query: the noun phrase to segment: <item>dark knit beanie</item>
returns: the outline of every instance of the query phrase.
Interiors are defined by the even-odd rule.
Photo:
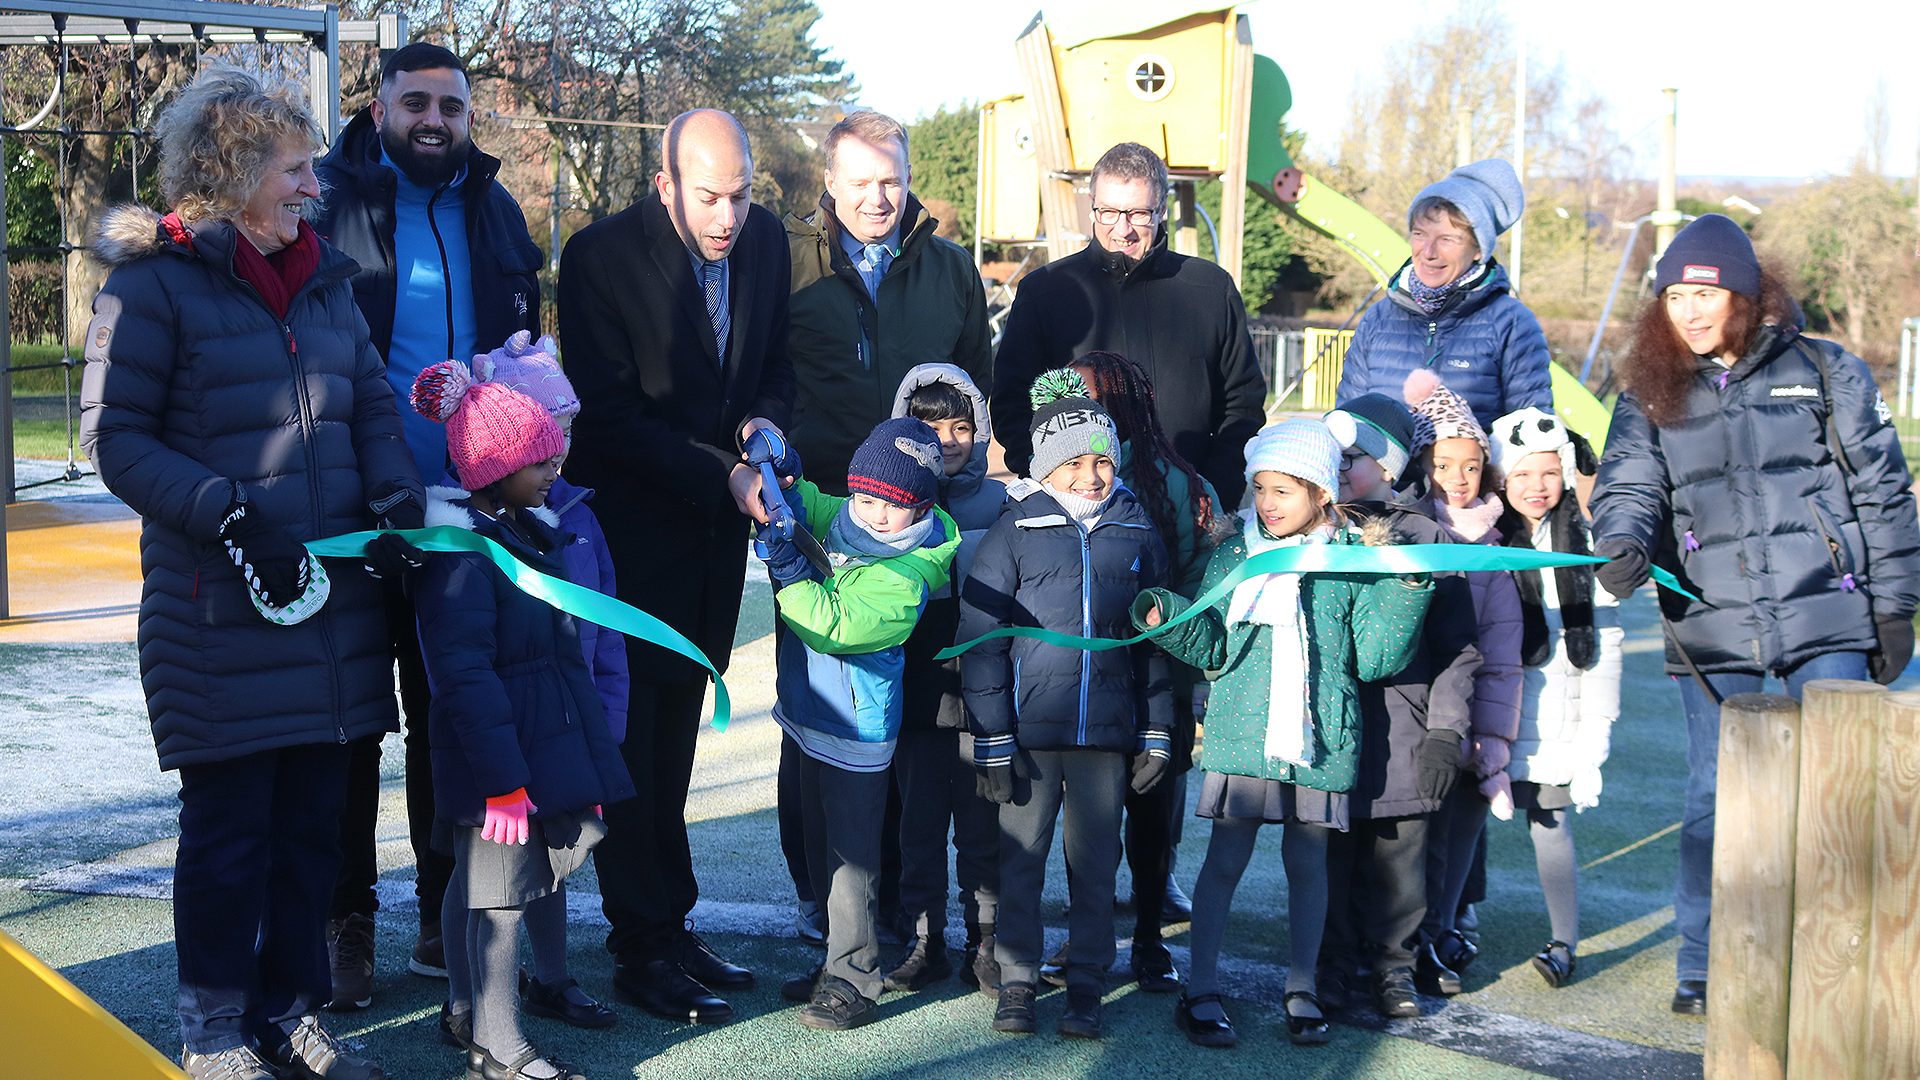
[[[908,417],[886,419],[878,424],[855,452],[850,462],[847,482],[849,491],[864,493],[902,507],[920,509],[932,505],[937,496],[939,478],[944,474],[940,438],[926,422]]]
[[[1405,475],[1415,441],[1415,423],[1412,415],[1404,404],[1383,394],[1369,393],[1347,401],[1325,417],[1325,423],[1345,447],[1357,447],[1380,462],[1386,472],[1397,478]]]
[[[1750,239],[1744,230],[1729,217],[1719,214],[1707,214],[1699,217],[1679,232],[1656,265],[1655,295],[1674,285],[1695,285],[1716,286],[1757,299],[1760,293],[1761,270]]]

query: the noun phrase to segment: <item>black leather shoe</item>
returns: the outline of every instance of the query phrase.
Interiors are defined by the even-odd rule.
[[[1461,993],[1463,988],[1459,974],[1442,963],[1437,957],[1435,947],[1431,942],[1420,946],[1415,953],[1414,983],[1419,992],[1439,996],[1452,996]]]
[[[954,969],[947,957],[943,940],[918,941],[899,966],[885,976],[883,983],[884,989],[899,992],[918,991],[953,974]]]
[[[992,1030],[1011,1033],[1034,1033],[1037,1027],[1034,1010],[1035,989],[1033,983],[1013,982],[1002,986],[998,993],[998,1005],[992,1021]]]
[[[1069,990],[1067,1009],[1058,1023],[1058,1031],[1061,1036],[1088,1039],[1100,1039],[1102,1034],[1101,1021],[1102,1006],[1100,995],[1094,992]]]
[[[1403,969],[1380,974],[1375,997],[1377,1010],[1384,1018],[1416,1018],[1420,1016],[1420,1008],[1416,999],[1413,974],[1409,971]]]
[[[713,1025],[724,1024],[733,1018],[734,1011],[730,1005],[690,976],[673,960],[650,956],[616,958],[613,979],[617,998],[664,1019],[681,1022]]]
[[[1351,1006],[1354,985],[1353,972],[1335,967],[1321,966],[1316,969],[1316,984],[1322,1004],[1336,1011],[1343,1011]]]
[[[1314,993],[1305,991],[1292,991],[1283,995],[1283,1007],[1286,1011],[1290,1042],[1294,1045],[1301,1046],[1324,1045],[1330,1041],[1330,1028],[1325,1017],[1326,1007]],[[1296,1015],[1293,1010],[1293,1005],[1297,1000],[1304,1006],[1310,1006],[1316,1015]]]
[[[1531,959],[1533,967],[1538,971],[1549,987],[1558,988],[1571,981],[1577,961],[1570,947],[1563,942],[1555,940],[1549,942],[1546,947]]]
[[[503,1064],[495,1059],[484,1048],[474,1047],[467,1051],[467,1080],[534,1080],[524,1070],[529,1065],[542,1059],[538,1052],[530,1047],[525,1055],[510,1064]],[[544,1061],[558,1074],[557,1080],[585,1080],[584,1074],[574,1067],[564,1062],[549,1058]]]
[[[1707,1011],[1705,980],[1679,980],[1670,1007],[1674,1013],[1686,1015],[1705,1015]]]
[[[544,984],[522,971],[519,975],[519,994],[523,1010],[532,1015],[556,1019],[575,1027],[586,1029],[598,1029],[612,1026],[618,1018],[616,1013],[590,998],[584,1004],[576,1003],[566,995],[566,990],[578,987],[577,981],[571,978],[552,985]]]
[[[1444,966],[1463,974],[1479,955],[1480,948],[1458,928],[1450,931],[1435,942],[1436,956]]]
[[[689,928],[678,934],[661,952],[680,965],[688,976],[707,987],[733,990],[751,988],[754,984],[754,977],[751,971],[726,961],[711,950],[699,936]]]
[[[1150,993],[1171,993],[1180,989],[1181,983],[1175,971],[1170,951],[1163,942],[1136,943],[1131,950],[1130,961],[1131,971],[1141,990]]]
[[[1161,921],[1163,925],[1190,922],[1192,914],[1192,902],[1173,877],[1169,875],[1167,882],[1162,906]]]
[[[1224,997],[1218,993],[1206,993],[1190,998],[1184,994],[1178,999],[1174,1013],[1175,1027],[1186,1035],[1188,1041],[1198,1046],[1213,1048],[1231,1048],[1237,1046],[1237,1035],[1228,1019],[1200,1019],[1193,1015],[1193,1006],[1210,1003],[1221,1005],[1224,1012]]]
[[[797,1017],[801,1024],[815,1029],[836,1031],[852,1029],[872,1022],[878,1018],[877,1003],[862,996],[852,984],[835,976],[828,975],[822,977],[818,988],[809,1004],[798,1012]]]
[[[823,963],[814,966],[807,974],[786,980],[781,986],[781,996],[786,1000],[804,1004],[812,1001],[824,968]]]

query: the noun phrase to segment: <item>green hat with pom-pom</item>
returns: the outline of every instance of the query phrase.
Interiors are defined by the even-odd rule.
[[[1117,458],[1119,441],[1114,420],[1089,394],[1087,387],[1079,372],[1071,368],[1061,368],[1044,372],[1036,378],[1030,391],[1030,399],[1035,410],[1031,423],[1033,450],[1029,468],[1030,477],[1042,481],[1062,464],[1089,453]]]

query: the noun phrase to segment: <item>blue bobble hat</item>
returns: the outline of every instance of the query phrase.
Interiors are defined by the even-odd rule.
[[[921,509],[932,505],[937,497],[939,479],[943,474],[942,452],[939,437],[925,421],[907,417],[887,419],[878,424],[855,452],[850,462],[847,482],[849,491],[863,493],[909,509]]]

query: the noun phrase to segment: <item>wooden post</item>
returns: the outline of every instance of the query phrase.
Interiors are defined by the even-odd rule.
[[[1800,705],[1791,698],[1765,694],[1739,694],[1723,703],[1719,746],[1708,986],[1708,1022],[1704,1074],[1707,1080],[1784,1080],[1787,1056],[1789,970],[1792,941],[1796,812],[1799,785]]]
[[[1907,1080],[1920,1075],[1920,1009],[1916,1008],[1916,971],[1920,969],[1920,926],[1914,915],[1920,908],[1920,772],[1920,691],[1890,693],[1882,699],[1879,721],[1875,813],[1875,872],[1863,1070],[1851,1075],[1873,1080]]]
[[[1852,1080],[1860,1076],[1868,1002],[1869,929],[1873,912],[1876,731],[1886,690],[1872,681],[1818,680],[1807,683],[1802,696],[1799,785],[1794,886],[1794,906],[1787,1073],[1788,1080]]]

